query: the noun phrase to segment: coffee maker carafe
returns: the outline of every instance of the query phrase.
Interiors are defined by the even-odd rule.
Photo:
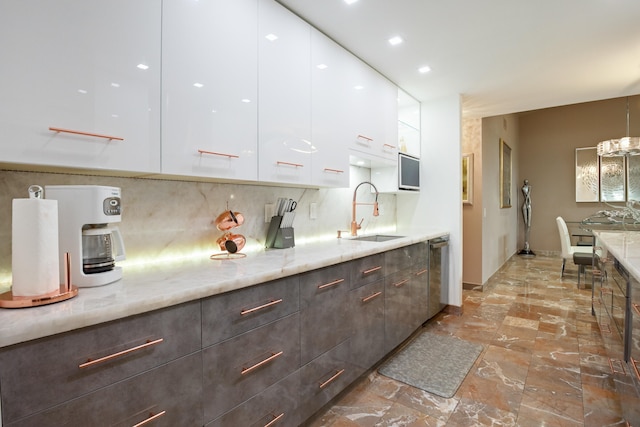
[[[59,253],[69,253],[72,284],[78,287],[91,287],[104,285],[119,280],[122,276],[122,268],[115,265],[116,261],[124,260],[126,255],[122,238],[119,230],[114,224],[121,221],[121,188],[93,185],[45,186],[45,198],[58,200],[59,236]]]

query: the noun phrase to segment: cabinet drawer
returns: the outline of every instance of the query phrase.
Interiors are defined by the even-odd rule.
[[[385,270],[385,275],[387,275],[401,271],[410,269],[412,264],[410,246],[407,246],[399,248],[386,252],[384,255],[385,263],[384,262]]]
[[[366,284],[374,282],[383,278],[386,273],[385,268],[385,254],[383,253],[369,256],[355,260],[350,263],[351,269],[351,285],[353,289]]]
[[[352,366],[349,361],[349,341],[347,340],[328,352],[324,354],[300,369],[301,380],[300,399],[301,397],[300,410],[301,419],[305,420],[316,412],[357,378],[357,372]]]
[[[286,278],[216,296],[203,300],[202,306],[203,316],[203,347],[206,347],[286,316],[297,311],[299,307],[299,299],[298,276],[292,276]]]
[[[300,309],[302,310],[320,303],[334,299],[336,295],[348,292],[350,285],[349,263],[342,263],[336,265],[311,271],[300,275]]]
[[[213,420],[243,402],[295,371],[300,365],[300,340],[299,315],[296,313],[289,316],[203,350],[204,392],[204,409],[205,421]]]
[[[193,302],[169,308],[98,325],[9,347],[0,352],[0,382],[2,386],[2,406],[3,420],[7,423],[101,388],[155,367],[184,355],[201,350],[201,319],[199,302]],[[95,363],[81,368],[88,360]]]
[[[232,410],[219,418],[206,425],[206,427],[251,426],[294,427],[298,426],[300,422],[297,411],[299,400],[300,379],[299,372],[297,371]]]
[[[358,374],[363,373],[377,362],[385,355],[384,336],[384,327],[385,323],[384,312],[384,281],[380,280],[371,284],[365,285],[350,292],[349,301],[350,312],[353,325],[352,335],[350,341],[351,350],[350,355],[352,363],[358,370]]]
[[[417,282],[413,280],[411,274],[405,271],[400,271],[385,278],[385,344],[387,352],[391,350],[401,343],[413,333],[417,328],[416,324],[418,305],[415,300],[418,295]]]
[[[6,423],[7,427],[77,426],[103,426],[130,427],[149,419],[149,426],[159,427],[187,426],[202,426],[202,411],[201,398],[202,388],[201,353],[197,352],[128,379],[91,393],[14,423]]]

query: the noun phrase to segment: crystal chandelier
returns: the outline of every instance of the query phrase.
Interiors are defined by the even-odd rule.
[[[603,141],[597,144],[597,152],[598,156],[607,157],[640,155],[640,137],[629,137],[629,100],[627,96],[626,113],[626,135],[628,136],[618,139],[614,139]]]

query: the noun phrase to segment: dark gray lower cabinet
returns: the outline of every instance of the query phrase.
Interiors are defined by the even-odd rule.
[[[362,286],[350,292],[349,303],[352,327],[352,334],[350,340],[351,351],[350,352],[351,362],[357,370],[359,376],[380,360],[386,354],[385,343],[385,327],[384,304],[385,298],[384,279],[373,283]]]
[[[7,427],[84,426],[98,427],[103,426],[132,426],[153,418],[148,425],[169,427],[182,426],[202,426],[202,366],[201,353],[197,352],[128,379],[31,416],[11,423],[3,424]]]
[[[400,271],[385,277],[385,352],[389,352],[411,335],[415,331],[417,327],[415,323],[417,306],[414,301],[417,291],[410,272],[406,271]]]
[[[213,420],[269,387],[296,370],[300,365],[300,341],[299,314],[295,313],[272,323],[265,325],[203,350],[204,391],[203,395],[204,417],[206,422]]]

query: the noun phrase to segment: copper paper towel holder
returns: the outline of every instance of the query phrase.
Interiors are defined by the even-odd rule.
[[[4,293],[0,294],[0,308],[23,308],[41,306],[63,301],[67,300],[74,297],[78,294],[78,287],[71,285],[70,270],[70,260],[69,253],[65,253],[65,283],[62,283],[58,292],[55,291],[51,293],[43,295],[26,297],[18,296],[13,296],[12,291],[8,291]]]

